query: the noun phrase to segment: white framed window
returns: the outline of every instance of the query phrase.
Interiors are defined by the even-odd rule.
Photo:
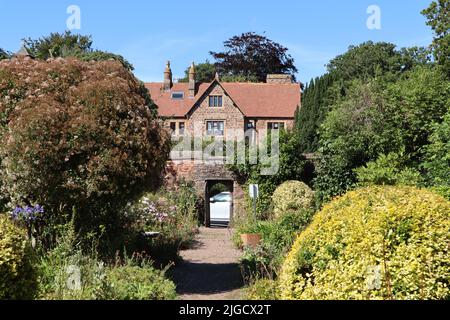
[[[223,105],[223,97],[219,95],[212,95],[210,96],[209,97],[209,107],[222,107]]]
[[[224,121],[207,121],[206,123],[207,135],[212,136],[224,136]]]

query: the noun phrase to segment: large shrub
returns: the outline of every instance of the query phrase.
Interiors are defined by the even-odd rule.
[[[375,161],[367,163],[366,166],[355,169],[355,173],[357,174],[357,178],[358,184],[363,186],[374,185],[408,185],[413,186],[418,185],[421,180],[421,177],[419,171],[406,167],[402,158],[403,154],[395,153],[391,153],[387,155],[382,155]]]
[[[156,193],[146,193],[141,198],[127,206],[125,210],[125,215],[132,225],[131,229],[138,233],[135,243],[131,245],[131,250],[148,254],[155,263],[159,266],[164,266],[179,259],[178,257],[179,250],[187,247],[193,241],[198,229],[198,210],[199,200],[192,185],[183,182],[177,189],[171,191],[163,189]],[[158,232],[158,236],[151,238],[142,235],[146,232]]]
[[[326,205],[321,212],[316,215],[312,223],[298,238],[284,264],[280,278],[281,298],[286,299],[448,299],[450,295],[449,285],[450,277],[449,267],[450,263],[449,245],[450,237],[450,202],[432,192],[411,187],[369,187],[350,192]]]
[[[450,95],[450,82],[445,80],[445,76],[439,69],[428,66],[418,66],[394,79],[380,77],[368,82],[353,81],[351,86],[346,91],[346,95],[336,100],[326,117],[320,129],[320,161],[317,167],[317,176],[314,183],[314,187],[322,201],[327,201],[334,197],[354,188],[357,178],[354,169],[361,167],[372,161],[376,161],[382,154],[398,153],[403,150],[408,160],[407,167],[417,169],[423,161],[426,148],[435,123],[440,123],[449,107]]]
[[[34,297],[36,286],[36,275],[32,263],[32,250],[26,235],[26,232],[15,225],[6,217],[0,215],[0,300],[7,299],[30,299]]]
[[[130,198],[145,188],[156,186],[169,151],[169,139],[156,118],[157,110],[143,85],[117,61],[83,62],[73,59],[59,59],[42,61],[21,58],[0,61],[0,154],[2,161],[0,171],[3,195],[16,204],[27,202],[44,204],[53,216],[58,208],[77,208],[79,216],[77,223],[86,232],[95,226],[104,225],[111,228],[120,222],[117,212]]]
[[[290,210],[298,211],[299,210],[307,210],[311,208],[313,204],[314,194],[312,190],[305,183],[298,181],[287,181],[279,186],[275,191],[272,197],[273,202],[274,206],[274,212],[276,217],[279,217],[284,214]]]

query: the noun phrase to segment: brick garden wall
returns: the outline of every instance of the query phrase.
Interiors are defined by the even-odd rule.
[[[233,193],[234,211],[233,213],[235,216],[241,212],[244,208],[244,191],[242,185],[237,181],[237,177],[230,171],[226,167],[224,164],[211,161],[206,163],[195,163],[195,160],[182,160],[178,161],[171,161],[167,163],[165,179],[166,183],[169,187],[173,186],[178,182],[183,179],[186,181],[192,181],[194,184],[198,194],[204,198],[206,183],[207,180],[229,180],[233,181]]]

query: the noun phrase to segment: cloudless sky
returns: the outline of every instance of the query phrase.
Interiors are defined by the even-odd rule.
[[[335,56],[346,51],[349,45],[358,44],[367,40],[392,42],[400,46],[428,46],[432,39],[432,33],[420,11],[430,4],[432,0],[307,0],[229,0],[221,1],[193,0],[189,1],[173,0],[144,1],[66,0],[14,1],[0,0],[0,48],[15,52],[20,48],[22,38],[30,37],[35,38],[54,32],[62,32],[67,28],[66,21],[70,15],[66,11],[69,5],[78,5],[81,10],[81,29],[76,33],[93,35],[95,48],[121,54],[134,65],[137,77],[144,81],[162,81],[165,61],[171,60],[174,77],[182,77],[186,68],[192,61],[201,62],[209,58],[209,52],[223,49],[223,41],[234,35],[249,31],[264,33],[269,38],[289,48],[299,70],[298,79],[304,82],[325,72],[325,64]],[[365,26],[369,15],[366,11],[370,5],[378,5],[381,9],[381,30],[370,30]]]

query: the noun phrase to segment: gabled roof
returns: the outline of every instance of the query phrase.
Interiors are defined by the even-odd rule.
[[[174,83],[172,87],[171,91],[164,91],[163,87],[163,83],[146,83],[145,86],[149,91],[152,99],[158,107],[159,115],[165,117],[185,117],[191,109],[199,97],[208,89],[210,85],[209,83],[205,83],[198,85],[196,97],[192,98],[189,97],[188,83]],[[175,100],[171,98],[173,92],[184,92],[184,99],[180,100]]]
[[[241,111],[247,117],[272,118],[293,118],[296,110],[300,103],[300,84],[296,83],[288,84],[247,83],[222,83],[215,80],[211,83],[203,83],[198,85],[196,94],[194,98],[189,98],[188,83],[174,83],[170,92],[164,92],[162,83],[146,83],[146,86],[150,93],[152,99],[159,106],[159,114],[164,117],[185,117],[207,90],[216,83],[222,86],[225,91],[230,97]],[[172,92],[184,92],[184,100],[173,100],[171,97]]]
[[[296,83],[290,84],[277,84],[255,83],[221,83],[223,87],[247,118],[248,117],[293,118],[297,108],[300,104],[301,93],[300,88],[300,84]]]

